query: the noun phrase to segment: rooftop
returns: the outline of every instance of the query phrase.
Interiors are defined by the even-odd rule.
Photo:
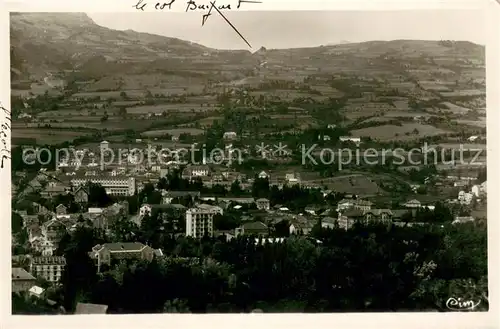
[[[24,269],[19,267],[16,267],[12,268],[12,280],[36,280],[35,277],[28,272]]]

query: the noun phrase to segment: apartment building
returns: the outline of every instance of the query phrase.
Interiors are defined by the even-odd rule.
[[[91,176],[87,177],[75,178],[71,180],[71,184],[76,187],[84,185],[88,182],[100,185],[105,188],[107,194],[117,196],[131,196],[135,194],[136,188],[136,182],[134,177],[105,176]]]
[[[42,278],[50,282],[57,282],[61,279],[66,263],[66,259],[62,256],[47,256],[45,257],[34,257],[30,264],[30,272],[36,276],[34,277]]]
[[[223,215],[223,211],[220,207],[203,204],[193,208],[186,210],[186,236],[190,236],[200,238],[206,235],[213,236],[213,219],[215,215],[219,214]]]
[[[16,293],[19,292],[28,291],[31,287],[35,285],[36,281],[35,277],[34,277],[24,269],[20,267],[14,267],[16,268],[12,268],[11,278],[12,284],[12,292]]]

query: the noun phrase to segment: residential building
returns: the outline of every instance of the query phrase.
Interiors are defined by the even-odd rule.
[[[55,244],[51,241],[47,240],[44,236],[34,236],[30,241],[31,248],[37,252],[38,252],[43,256],[52,256],[54,251],[56,250],[56,248]]]
[[[56,208],[56,215],[65,215],[67,214],[67,210],[66,206],[62,205],[64,204],[59,204]]]
[[[332,217],[327,216],[323,218],[322,217],[321,223],[321,227],[324,228],[331,229],[335,228],[338,224],[337,223],[337,219]]]
[[[21,292],[29,291],[30,288],[35,285],[36,281],[36,278],[24,269],[20,267],[14,267],[11,274],[12,280],[12,292],[16,293]]]
[[[452,224],[461,224],[470,222],[474,222],[475,220],[475,218],[471,216],[464,216],[462,217],[458,216],[453,220]]]
[[[359,146],[361,142],[361,138],[359,137],[341,136],[340,138],[339,136],[339,141],[342,142],[351,142]]]
[[[260,221],[255,221],[257,222],[251,222],[245,223],[240,227],[237,230],[237,235],[249,235],[266,236],[269,234],[269,230],[268,226]]]
[[[59,220],[57,219],[52,219],[42,224],[41,231],[42,236],[47,240],[54,244],[56,247],[57,245],[61,239],[67,232],[66,226]]]
[[[269,177],[268,173],[264,172],[266,171],[262,171],[258,174],[258,178],[263,179],[269,179]]]
[[[206,235],[213,236],[213,219],[215,215],[219,214],[223,214],[223,210],[220,207],[203,204],[193,208],[186,210],[186,236],[192,236],[198,238],[202,237]]]
[[[232,132],[225,132],[223,135],[223,139],[228,140],[233,140],[237,138],[237,134],[238,133],[230,131]]]
[[[256,200],[256,205],[259,210],[264,210],[268,211],[270,208],[270,201],[268,199],[264,198],[260,198]]]
[[[41,287],[35,285],[30,288],[28,292],[30,297],[32,296],[38,298],[42,298],[44,294],[45,291],[46,290]]]
[[[205,165],[192,165],[194,166],[189,166],[183,170],[182,174],[182,178],[187,179],[192,179],[198,177],[202,178],[203,177],[208,177],[210,174],[210,170],[209,166]]]
[[[85,203],[89,202],[88,201],[89,194],[86,188],[82,185],[81,185],[75,190],[74,194],[74,198],[76,203],[81,203],[79,204]]]
[[[31,261],[30,266],[30,270],[36,277],[45,279],[50,282],[57,282],[61,279],[64,269],[66,265],[66,259],[62,256],[48,256],[44,257],[34,257]]]
[[[89,255],[96,263],[99,272],[102,265],[111,265],[112,262],[124,259],[129,259],[146,260],[151,261],[154,257],[154,249],[148,246],[138,242],[125,242],[121,243],[113,243],[99,244],[93,247]]]
[[[404,207],[413,209],[420,208],[422,206],[421,202],[415,199],[411,200],[410,200],[403,204]]]
[[[135,194],[136,188],[136,182],[134,177],[121,177],[117,176],[113,177],[109,176],[91,176],[83,178],[75,178],[71,180],[71,185],[78,187],[84,185],[88,182],[101,185],[106,191],[107,195],[120,196],[131,196]]]
[[[472,200],[473,200],[474,194],[470,193],[466,193],[465,191],[460,191],[457,198],[459,203],[464,205],[468,205],[471,204]]]

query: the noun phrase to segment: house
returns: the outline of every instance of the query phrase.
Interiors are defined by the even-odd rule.
[[[35,285],[36,281],[36,278],[24,269],[20,267],[13,267],[12,270],[11,276],[12,280],[12,292],[16,293],[21,292],[29,291],[30,288]]]
[[[29,292],[29,296],[32,296],[38,298],[42,298],[44,294],[45,291],[46,290],[41,287],[34,285],[36,286],[31,287],[28,292]]]
[[[182,178],[186,179],[190,179],[198,177],[206,177],[210,175],[210,168],[206,165],[198,165],[194,166],[189,166],[183,170],[182,174]]]
[[[312,229],[314,226],[313,222],[305,220],[300,220],[295,218],[291,220],[290,221],[289,231],[290,235],[295,234],[301,234],[305,235],[309,234]]]
[[[258,174],[258,178],[261,179],[269,179],[269,175],[264,171],[262,171]]]
[[[42,224],[41,230],[42,236],[46,239],[51,242],[55,245],[57,245],[61,239],[67,232],[66,226],[60,221],[57,219],[52,219]]]
[[[356,146],[359,146],[361,142],[361,138],[359,137],[341,136],[340,138],[339,136],[339,141],[342,142],[350,142],[356,144]]]
[[[474,222],[475,220],[475,218],[471,216],[466,216],[462,217],[458,216],[453,220],[452,224],[461,224],[470,222]]]
[[[89,255],[96,263],[99,272],[102,265],[111,265],[112,262],[117,260],[134,258],[132,259],[151,261],[154,257],[154,249],[148,246],[138,242],[125,242],[121,243],[111,243],[99,244],[93,247]]]
[[[42,236],[34,236],[30,241],[31,248],[42,255],[43,256],[52,256],[54,251],[56,250],[55,244],[44,237]]]
[[[81,203],[79,204],[87,203],[88,201],[89,194],[86,188],[82,185],[81,185],[75,190],[74,194],[74,198],[76,203]]]
[[[64,204],[60,204],[56,207],[55,211],[56,209],[56,215],[65,215],[67,214],[67,210],[66,206],[62,205]]]
[[[476,141],[479,137],[479,136],[473,135],[474,136],[470,136],[467,140],[471,142],[472,142]]]
[[[30,266],[30,270],[36,277],[45,279],[50,282],[57,282],[61,279],[64,269],[66,265],[66,259],[62,256],[44,256],[40,257],[35,257],[31,259]]]
[[[316,215],[321,211],[321,207],[316,205],[313,205],[305,207],[304,211],[309,214],[312,215]]]
[[[41,196],[45,198],[51,198],[55,197],[59,195],[63,195],[67,193],[69,189],[68,187],[58,184],[48,184],[45,188],[41,193]]]
[[[266,210],[266,211],[270,209],[270,201],[268,199],[264,198],[260,198],[256,200],[256,205],[259,210]]]
[[[76,306],[76,308],[74,314],[105,314],[107,313],[108,305],[97,304],[83,303],[78,302]]]
[[[420,208],[422,206],[421,202],[415,199],[411,200],[410,200],[403,204],[404,207],[412,209]]]
[[[364,210],[364,217],[365,221],[372,221],[389,222],[392,220],[393,212],[389,209],[372,209],[368,210]]]
[[[223,135],[223,139],[228,140],[233,140],[237,138],[237,134],[238,133],[230,131],[232,132],[225,132]]]
[[[321,227],[323,228],[332,229],[338,226],[337,219],[332,217],[326,216],[327,217],[323,217],[321,221]]]
[[[268,226],[260,221],[255,221],[257,222],[249,222],[244,224],[238,229],[237,230],[237,235],[241,234],[242,235],[249,235],[266,236],[269,234],[269,230]]]
[[[460,204],[467,205],[471,204],[474,196],[472,193],[467,193],[464,191],[460,191],[458,195],[457,199]]]
[[[109,142],[104,140],[105,141],[100,142],[100,146],[101,150],[104,149],[109,148]]]

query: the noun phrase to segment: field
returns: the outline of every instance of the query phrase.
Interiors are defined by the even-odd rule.
[[[322,180],[323,184],[327,186],[330,189],[340,193],[346,193],[359,195],[364,196],[373,195],[382,192],[382,191],[376,183],[369,178],[363,175],[351,175],[331,178]]]
[[[391,125],[387,125],[365,128],[351,131],[352,135],[362,137],[366,136],[383,141],[388,141],[396,139],[401,140],[408,140],[443,134],[447,133],[447,131],[428,125],[413,123],[408,123],[401,126]],[[415,128],[418,132],[417,134]]]
[[[36,142],[40,144],[58,144],[66,141],[70,141],[78,137],[88,135],[88,133],[84,132],[65,130],[38,129],[35,128],[16,128],[12,130],[13,145],[16,139],[32,138],[36,139]]]
[[[196,103],[189,103],[187,104],[175,104],[155,105],[143,106],[131,107],[127,108],[127,114],[146,114],[151,113],[176,112],[206,112],[214,108],[205,107],[201,107],[199,103],[195,104]]]
[[[486,117],[481,117],[480,120],[475,121],[473,120],[455,120],[457,123],[466,125],[478,127],[482,128],[486,128],[487,124]]]
[[[156,130],[152,130],[142,133],[143,136],[148,137],[158,137],[167,134],[174,136],[178,136],[181,134],[199,135],[204,133],[204,131],[200,129],[190,128],[184,128],[182,129],[174,129]]]
[[[453,112],[455,114],[465,114],[469,112],[471,110],[469,109],[464,107],[458,106],[449,102],[448,102],[441,103],[449,108],[448,112],[449,111]]]

